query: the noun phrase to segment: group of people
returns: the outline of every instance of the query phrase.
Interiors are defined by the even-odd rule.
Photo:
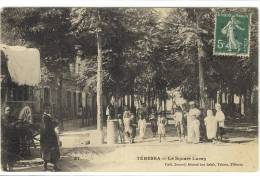
[[[118,130],[121,143],[125,143],[125,139],[130,143],[134,143],[136,136],[138,130],[139,132],[139,137],[142,142],[146,136],[147,126],[149,123],[153,139],[158,136],[160,142],[162,142],[162,139],[166,140],[166,125],[168,124],[168,120],[173,120],[175,125],[176,131],[180,142],[194,143],[198,143],[204,141],[214,142],[217,140],[222,140],[224,132],[224,128],[225,116],[221,109],[221,104],[215,104],[215,110],[208,109],[206,115],[203,115],[202,111],[196,107],[195,102],[191,101],[188,109],[182,106],[177,106],[173,109],[171,117],[167,119],[165,115],[160,112],[156,113],[155,109],[152,109],[150,114],[139,112],[135,113],[130,111],[128,107],[124,107],[123,117],[119,118],[119,123]],[[214,116],[213,111],[216,111]]]
[[[154,138],[155,138],[157,133],[159,137],[159,142],[161,142],[161,140],[163,137],[165,141],[166,139],[166,128],[167,120],[164,115],[163,117],[161,113],[158,114],[158,119],[156,118],[156,114],[154,109],[152,109],[151,115],[149,119],[151,125],[151,129],[153,137]]]
[[[173,109],[171,118],[174,120],[177,134],[180,142],[185,140],[189,143],[199,143],[204,136],[208,141],[214,142],[216,140],[222,140],[224,131],[225,116],[221,109],[221,104],[215,104],[215,114],[212,109],[208,109],[205,117],[203,117],[203,113],[196,107],[195,102],[189,102],[189,109],[182,106],[177,106]],[[136,138],[137,130],[139,130],[139,137],[142,142],[146,136],[147,124],[149,124],[154,139],[158,134],[159,142],[166,139],[166,127],[168,120],[161,112],[157,113],[153,108],[150,114],[140,111],[137,113],[131,112],[128,107],[124,107],[124,111],[122,116],[119,120],[118,127],[119,135],[121,143],[125,143],[126,138],[130,143],[134,143]],[[61,170],[56,166],[60,157],[60,149],[61,143],[58,134],[58,121],[51,115],[50,108],[46,108],[43,114],[40,132],[40,139],[41,155],[44,162],[44,170],[48,169],[47,164],[52,162],[54,171]],[[15,118],[10,116],[10,107],[6,107],[1,120],[1,132],[2,136],[1,145],[1,157],[2,169],[5,171],[12,171],[14,163],[17,157],[18,152],[19,140],[17,137],[16,122]],[[114,113],[111,106],[107,113],[109,120]],[[202,127],[206,127],[203,133],[207,135],[203,136],[201,131]],[[136,120],[136,116],[138,117],[138,121]]]
[[[21,142],[19,133],[22,133],[19,127],[20,121],[16,118],[10,114],[11,108],[7,105],[4,110],[4,113],[1,117],[1,165],[3,171],[13,171],[13,167],[15,162],[20,158],[20,142]],[[52,163],[54,172],[60,170],[57,165],[58,161],[60,157],[60,150],[59,148],[61,144],[58,134],[58,121],[52,116],[50,112],[50,108],[46,108],[42,116],[42,121],[40,129],[40,148],[41,156],[44,162],[44,171],[48,170],[48,163]]]
[[[180,106],[176,107],[175,111],[173,115],[173,119],[175,120],[175,125],[177,130],[178,138],[179,136],[179,141],[183,141],[185,140],[189,143],[198,143],[203,140],[205,141],[213,142],[216,140],[222,140],[224,133],[224,128],[225,116],[222,110],[221,109],[221,105],[219,104],[215,104],[215,110],[216,112],[214,116],[213,114],[213,110],[209,109],[208,108],[207,113],[205,117],[203,117],[202,111],[195,107],[195,102],[191,101],[189,104],[190,108],[187,112],[183,107]]]
[[[135,113],[131,112],[128,107],[124,107],[124,110],[122,118],[119,118],[119,123],[118,127],[119,135],[121,143],[125,143],[125,138],[130,142],[128,143],[133,143],[137,133],[137,128],[139,131],[139,137],[142,142],[145,138],[146,131],[147,127],[147,121],[144,115],[145,114],[139,114],[139,120],[137,121],[135,117]],[[165,127],[167,123],[167,119],[159,113],[158,118],[156,118],[156,115],[154,111],[153,111],[149,120],[150,120],[151,124],[151,130],[153,134],[153,137],[156,137],[157,133],[159,136],[159,140],[161,143],[161,139],[166,137],[166,132]]]

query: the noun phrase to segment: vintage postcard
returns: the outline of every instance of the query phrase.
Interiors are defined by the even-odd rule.
[[[114,7],[101,8],[71,7],[6,7],[1,10],[1,160],[1,173],[12,172],[146,172],[255,172],[259,170],[258,145],[258,20],[258,9],[246,7],[233,8],[191,7],[154,8]]]

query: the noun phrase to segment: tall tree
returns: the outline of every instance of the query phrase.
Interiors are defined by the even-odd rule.
[[[182,90],[184,94],[189,98],[196,98],[196,95],[199,94],[200,103],[204,109],[206,104],[205,96],[204,67],[208,53],[206,48],[210,45],[212,35],[211,30],[207,27],[212,24],[212,13],[210,9],[197,9],[187,8],[183,9],[179,8],[178,9],[174,9],[169,13],[168,18],[165,19],[164,23],[164,27],[166,38],[165,44],[166,56],[170,62],[174,62],[176,65],[180,65],[180,67],[175,68],[178,76],[177,81],[172,81],[182,86]]]
[[[126,67],[124,65],[125,59],[123,56],[123,51],[133,42],[131,37],[132,33],[128,30],[129,25],[130,24],[126,22],[134,18],[127,15],[127,10],[120,8],[113,8],[109,9],[97,8],[90,9],[86,8],[76,8],[72,10],[71,19],[73,26],[73,33],[79,42],[80,43],[86,42],[86,39],[93,38],[96,40],[97,53],[92,53],[95,55],[97,54],[97,98],[97,110],[98,108],[97,118],[98,130],[102,132],[103,124],[103,104],[102,106],[103,97],[102,93],[104,87],[109,92],[116,97],[116,100],[122,92],[120,90],[124,89],[123,82],[128,81],[123,77],[125,76],[124,72]],[[88,82],[90,77],[86,77],[85,81]],[[104,73],[106,77],[105,76],[104,82],[102,78]],[[102,66],[105,70],[103,72]],[[87,52],[89,50],[84,50]]]

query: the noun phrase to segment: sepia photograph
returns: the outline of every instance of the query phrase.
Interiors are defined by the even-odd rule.
[[[224,172],[255,172],[259,171],[258,144],[258,30],[258,8],[248,7],[173,7],[169,8],[135,7],[6,7],[1,9],[0,41],[1,63],[1,172],[45,172]]]

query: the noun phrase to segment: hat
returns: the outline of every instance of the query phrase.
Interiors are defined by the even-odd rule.
[[[221,108],[221,106],[218,102],[217,104],[216,102],[215,107]]]
[[[3,112],[8,113],[6,112],[10,111],[10,107],[8,105],[6,108],[5,106],[5,111]]]
[[[194,101],[190,101],[189,104],[190,105],[194,105],[196,103]]]
[[[44,115],[50,117],[52,116],[48,113],[44,112],[43,116]]]
[[[207,111],[207,115],[213,115],[213,111],[209,109]]]

